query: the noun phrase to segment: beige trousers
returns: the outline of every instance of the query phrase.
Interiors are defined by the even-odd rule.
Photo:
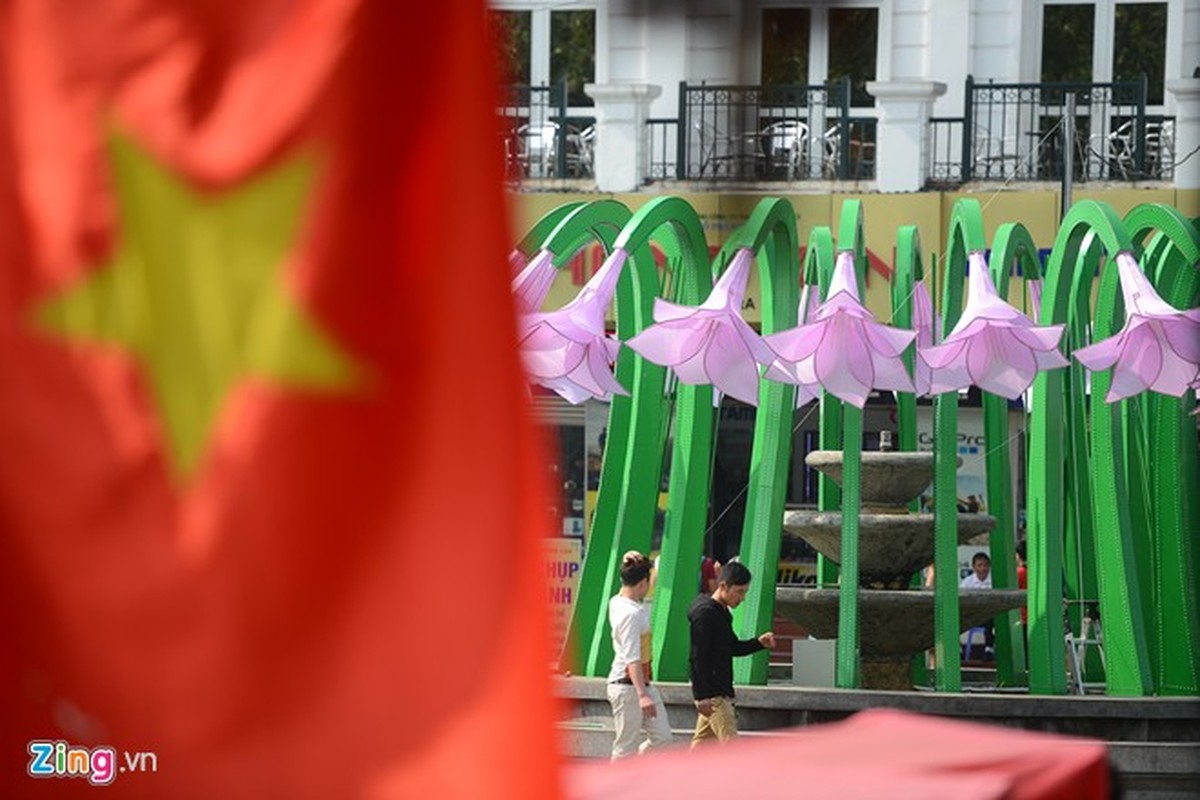
[[[690,747],[694,748],[706,740],[713,739],[723,742],[738,736],[736,714],[733,702],[730,698],[712,698],[712,713],[709,717],[698,713],[696,727]]]

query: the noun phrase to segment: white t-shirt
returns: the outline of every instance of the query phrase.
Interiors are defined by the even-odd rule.
[[[647,664],[651,661],[652,648],[649,610],[644,604],[622,595],[618,594],[609,599],[609,616],[614,654],[612,665],[608,679],[611,682],[628,676],[626,666],[637,663]]]
[[[963,579],[960,584],[960,588],[975,589],[992,589],[992,584],[991,573],[989,572],[987,578],[981,581],[978,577],[975,572],[972,572]]]

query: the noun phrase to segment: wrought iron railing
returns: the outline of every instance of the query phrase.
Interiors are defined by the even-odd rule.
[[[654,119],[647,122],[650,135],[650,178],[720,182],[789,182],[803,180],[855,180],[875,178],[876,118],[851,114],[849,79],[826,85],[764,85],[720,86],[679,84],[679,120]],[[675,130],[674,148],[663,134],[673,121]],[[673,170],[669,160],[674,149]]]
[[[595,144],[595,121],[593,117],[578,114],[567,105],[567,86],[562,84],[555,86],[512,85],[508,87],[505,103],[498,108],[499,134],[502,140],[505,174],[507,182],[518,184],[528,181],[546,181],[586,178],[593,176],[593,156]]]
[[[1145,80],[1105,83],[983,84],[967,78],[963,116],[929,119],[929,185],[950,186],[972,181],[1057,181],[1063,179],[1065,130],[1073,127],[1072,178],[1077,181],[1117,181],[1172,180],[1176,157],[1175,118],[1147,112]],[[818,180],[869,180],[875,177],[877,119],[852,113],[849,79],[825,85],[777,85],[721,86],[679,84],[679,118],[652,118],[646,123],[646,181],[679,180],[698,182],[788,182]],[[568,108],[566,86],[511,86],[498,115],[506,175],[509,183],[550,185],[594,176],[595,124],[587,109]],[[1069,98],[1073,99],[1073,125],[1067,124]]]
[[[964,118],[934,117],[929,119],[930,153],[931,161],[929,173],[929,183],[934,186],[949,185],[956,185],[963,182],[963,160],[961,154]]]
[[[678,118],[651,118],[646,121],[648,142],[648,163],[646,173],[646,181],[676,180],[677,176],[677,160],[674,155],[676,143],[678,139]]]
[[[930,120],[930,175],[932,184],[974,181],[1058,181],[1064,177],[1066,131],[1073,128],[1072,178],[1077,181],[1172,180],[1175,160],[1174,118],[1146,112],[1146,80],[1103,83],[982,84],[967,77],[963,118],[934,118]],[[1074,115],[1068,112],[1073,100]]]

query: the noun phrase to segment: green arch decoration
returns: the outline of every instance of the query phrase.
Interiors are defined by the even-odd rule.
[[[617,374],[632,396],[612,398],[607,442],[593,526],[569,631],[582,650],[579,671],[591,675],[603,675],[611,662],[612,652],[606,600],[618,588],[620,557],[629,549],[649,552],[669,417],[664,388],[665,369],[649,363],[625,347],[618,359]],[[611,208],[603,210],[606,233],[619,221],[621,229],[612,246],[626,249],[631,257],[617,285],[618,334],[624,341],[652,322],[653,304],[661,289],[650,245],[652,240],[661,245],[676,267],[675,300],[700,303],[712,287],[703,228],[693,209],[679,198],[663,197],[650,202],[635,215],[613,218]],[[683,387],[675,394],[683,423],[675,444],[675,463],[703,462],[706,471],[711,444],[711,387]],[[682,468],[672,482],[670,526],[674,532],[670,540],[685,547],[702,536],[708,489],[706,473]],[[666,642],[668,651],[659,651],[668,672],[679,670],[681,632],[676,628]],[[678,561],[667,554],[660,564],[665,569],[658,590],[660,597],[671,595]],[[568,226],[592,227],[588,219],[570,220],[558,234],[567,242],[578,232]]]
[[[1195,452],[1184,433],[1192,428],[1180,415],[1180,401],[1150,392],[1128,398],[1117,405],[1121,428],[1117,432],[1125,458],[1123,465],[1142,597],[1149,662],[1156,694],[1189,693],[1195,679],[1194,629],[1186,616],[1178,616],[1186,607],[1196,608],[1192,592],[1180,592],[1178,587],[1196,584],[1183,579],[1184,574],[1195,575],[1187,559],[1195,550],[1195,537],[1181,535],[1181,531],[1196,530],[1190,521],[1190,491],[1171,497],[1175,487],[1190,485],[1180,479],[1183,472],[1194,475]],[[1181,278],[1195,280],[1197,272],[1169,237],[1159,230],[1139,258],[1141,267],[1166,301],[1178,307],[1195,306],[1195,290],[1175,283]],[[1124,306],[1116,276],[1106,276],[1101,282],[1096,314],[1098,330],[1115,330]],[[1125,222],[1135,247],[1151,228],[1130,225],[1128,216]],[[1195,248],[1185,228],[1175,228],[1182,244],[1194,252]],[[1166,219],[1164,228],[1171,229],[1175,220]],[[1152,206],[1142,208],[1153,216]]]
[[[772,625],[788,468],[790,461],[795,393],[793,385],[760,379],[758,408],[755,417],[746,511],[739,556],[755,577],[745,600],[734,613],[735,630],[744,638],[769,630]],[[799,271],[798,239],[795,212],[789,200],[767,197],[758,204],[746,223],[732,235],[733,247],[751,249],[757,258],[762,296],[762,334],[766,335],[795,326],[798,305]],[[769,654],[760,653],[735,663],[735,680],[742,683],[766,683]]]
[[[544,214],[527,232],[518,242],[516,247],[527,259],[532,257],[540,249],[543,243],[564,218],[585,204],[582,202],[569,202],[556,207]],[[564,253],[573,253],[583,245],[579,242],[578,246],[561,248]],[[582,235],[585,240],[592,238],[589,233],[585,232]]]
[[[1031,693],[1065,693],[1063,620],[1059,600],[1063,569],[1063,539],[1067,521],[1064,505],[1066,476],[1087,469],[1088,465],[1075,463],[1074,453],[1064,452],[1064,415],[1075,382],[1071,367],[1066,369],[1069,383],[1064,387],[1063,369],[1039,373],[1033,385],[1033,406],[1030,423],[1028,522],[1029,574],[1029,651]],[[1092,403],[1092,448],[1091,471],[1096,527],[1096,556],[1101,610],[1105,621],[1105,645],[1109,693],[1139,695],[1151,692],[1141,594],[1127,506],[1123,503],[1126,481],[1118,465],[1124,457],[1114,449],[1114,411],[1101,401]],[[1120,220],[1108,206],[1087,199],[1076,204],[1064,218],[1049,259],[1039,322],[1043,324],[1066,323],[1069,340],[1078,335],[1078,316],[1086,306],[1101,247],[1111,254],[1132,248]],[[1092,395],[1101,399],[1108,388],[1108,376],[1097,372],[1092,379]]]
[[[996,518],[996,526],[989,538],[992,561],[992,581],[995,588],[1016,588],[1014,495],[1012,484],[1007,399],[983,391],[983,409],[985,440],[986,487],[989,513]],[[993,240],[989,268],[999,295],[1007,299],[1011,267],[1019,265],[1025,281],[1041,279],[1041,268],[1036,245],[1027,229],[1019,223],[1006,223],[997,230]],[[996,628],[996,668],[998,686],[1025,685],[1025,649],[1019,609],[1000,614]]]
[[[622,349],[616,364],[616,376],[631,392],[631,397],[615,396],[610,407],[605,457],[601,470],[600,486],[574,607],[568,626],[566,660],[574,670],[590,675],[601,674],[611,661],[611,642],[605,648],[602,610],[607,599],[608,554],[617,549],[648,549],[656,499],[640,488],[657,482],[661,469],[662,443],[658,421],[662,410],[644,399],[662,395],[664,370]],[[610,253],[621,230],[632,216],[627,206],[607,198],[581,205],[564,216],[540,246],[553,252],[560,268],[581,247],[595,239]],[[646,326],[652,318],[652,304],[658,283],[652,255],[648,246],[632,253],[618,280],[616,299],[618,335],[624,340]],[[657,450],[658,459],[634,457]],[[604,558],[595,558],[591,553],[602,553]]]
[[[941,691],[961,691],[961,655],[959,649],[959,631],[957,535],[957,391],[938,394],[934,400],[934,546],[935,670],[935,687]],[[942,339],[949,334],[961,316],[963,300],[963,282],[968,253],[986,248],[981,207],[975,199],[960,199],[953,205],[943,270]]]
[[[667,509],[653,607],[653,660],[658,680],[687,680],[688,638],[687,627],[669,622],[686,618],[687,605],[694,598],[705,529],[710,482],[713,420],[712,387],[677,384],[674,391],[674,440]],[[654,239],[663,243],[674,266],[671,296],[676,302],[692,305],[701,303],[713,288],[705,236],[700,219],[690,204],[676,197],[662,197],[648,203],[628,223],[618,239],[617,246],[634,249]],[[609,587],[614,589],[619,577],[614,568]],[[657,496],[659,481],[646,488]],[[664,433],[671,415],[663,413]],[[612,551],[614,566],[622,551]]]
[[[1144,456],[1139,463],[1126,465],[1126,475],[1138,470],[1146,487],[1146,513],[1140,523],[1153,533],[1147,550],[1153,557],[1139,560],[1142,571],[1143,609],[1146,613],[1147,646],[1156,694],[1200,695],[1200,634],[1197,617],[1198,555],[1195,491],[1179,491],[1179,487],[1198,486],[1194,427],[1187,415],[1194,406],[1194,397],[1172,398],[1150,392],[1125,401],[1123,434],[1126,441],[1141,441]],[[1146,203],[1128,212],[1123,222],[1135,249],[1150,232],[1156,232],[1139,260],[1153,286],[1175,308],[1194,308],[1200,295],[1200,232],[1173,207]],[[1123,311],[1114,270],[1102,277],[1095,318],[1096,339],[1116,331]],[[1135,451],[1127,444],[1126,453]]]
[[[1200,584],[1200,536],[1193,535],[1200,527],[1200,512],[1195,489],[1200,487],[1200,469],[1189,415],[1196,404],[1191,392],[1178,400],[1151,393],[1145,396],[1149,404],[1150,437],[1156,455],[1171,454],[1180,461],[1177,469],[1172,462],[1160,457],[1150,459],[1151,483],[1155,492],[1151,506],[1156,512],[1157,547],[1155,564],[1162,570],[1152,627],[1160,644],[1150,652],[1155,665],[1156,684],[1161,694],[1200,694],[1197,677],[1198,615],[1196,593]],[[1178,308],[1195,308],[1200,300],[1200,229],[1170,206],[1146,204],[1135,208],[1123,220],[1135,245],[1150,229],[1159,231],[1143,256],[1153,283],[1167,301]]]

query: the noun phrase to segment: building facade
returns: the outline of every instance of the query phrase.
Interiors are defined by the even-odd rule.
[[[608,192],[676,190],[679,184],[773,184],[784,190],[814,188],[813,181],[851,181],[858,191],[907,192],[982,182],[1031,183],[1060,180],[1064,171],[1081,181],[1200,188],[1200,46],[1200,0],[850,0],[797,2],[710,0],[679,2],[604,0],[576,3],[493,0],[493,19],[501,20],[514,83],[552,87],[568,84],[562,106],[568,120],[582,121],[559,148],[573,161],[555,174],[553,163],[538,177],[583,178],[571,186]],[[555,148],[550,139],[531,147],[545,155]],[[1067,119],[1075,148],[1062,146]],[[527,135],[514,150],[530,150]],[[1075,164],[1062,164],[1069,150]]]

